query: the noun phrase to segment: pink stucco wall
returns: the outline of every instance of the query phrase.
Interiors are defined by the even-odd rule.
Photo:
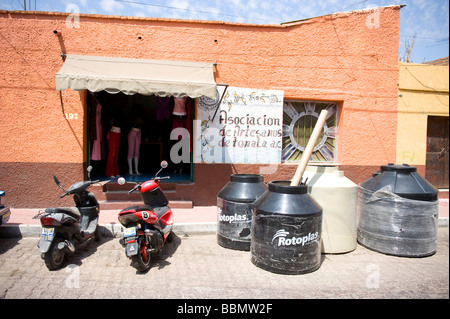
[[[36,194],[37,201],[20,194],[20,188],[29,178],[38,179],[51,170],[64,171],[67,165],[73,168],[68,175],[81,176],[85,160],[85,117],[84,94],[69,90],[62,92],[64,111],[70,118],[63,116],[59,92],[55,90],[55,73],[62,67],[61,51],[71,54],[196,61],[217,63],[214,74],[217,82],[239,87],[284,90],[286,99],[338,101],[340,106],[338,146],[338,163],[355,178],[360,172],[396,160],[398,53],[400,6],[393,6],[371,10],[334,14],[283,25],[255,25],[214,22],[88,15],[80,15],[78,28],[66,23],[67,13],[0,12],[0,140],[2,145],[0,155],[0,188],[10,188],[12,192],[11,200],[18,205],[45,205],[48,201],[46,196]],[[202,173],[197,171],[196,187],[202,187]],[[291,172],[292,168],[287,164],[281,166],[281,172]],[[61,30],[62,36],[55,36],[53,30]],[[242,166],[243,171],[252,169]],[[364,180],[368,175],[358,177]]]

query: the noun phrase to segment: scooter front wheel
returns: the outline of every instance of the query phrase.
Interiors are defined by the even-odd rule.
[[[151,261],[150,254],[148,250],[148,247],[145,238],[140,238],[139,241],[139,253],[135,255],[131,256],[131,266],[135,268],[137,270],[141,272],[144,272],[150,269],[151,265]]]
[[[64,249],[60,249],[58,248],[58,244],[65,241],[61,237],[56,237],[52,243],[48,251],[44,254],[44,258],[45,264],[49,270],[54,270],[58,269],[62,266],[65,261],[66,255],[64,251]]]
[[[102,234],[100,229],[98,225],[94,233],[93,239],[95,240],[93,241],[99,242],[102,238]]]

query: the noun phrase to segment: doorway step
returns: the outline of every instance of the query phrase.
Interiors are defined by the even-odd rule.
[[[128,195],[128,191],[132,189],[135,185],[135,183],[125,183],[123,186],[115,182],[102,182],[102,185],[93,185],[90,189],[95,195],[99,201],[101,210],[120,210],[130,206],[138,205],[142,205],[143,203],[141,196],[139,192],[134,192]],[[162,189],[169,201],[169,206],[172,208],[193,208],[193,203],[191,200],[181,199],[177,193],[177,183],[160,183],[160,188]]]

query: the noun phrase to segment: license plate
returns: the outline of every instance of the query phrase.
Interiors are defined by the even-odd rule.
[[[130,228],[126,228],[124,232],[124,237],[126,237],[135,236],[136,234],[136,227],[128,227]]]
[[[54,228],[42,228],[42,232],[41,235],[48,241],[49,241],[53,240],[54,232]]]
[[[7,212],[7,213],[1,216],[2,220],[2,222],[0,224],[3,224],[9,221],[11,214],[11,212]]]

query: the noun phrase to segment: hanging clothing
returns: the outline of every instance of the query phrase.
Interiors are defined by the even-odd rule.
[[[138,128],[132,128],[129,133],[128,136],[128,159],[134,158],[138,158],[140,154],[141,132],[142,131]]]
[[[90,92],[88,92],[87,95],[86,99],[86,103],[88,107],[89,113],[89,128],[90,126],[89,135],[89,141],[93,141],[97,139],[96,129],[97,117],[96,115],[97,111],[97,105],[98,101],[94,95]]]
[[[121,133],[120,132],[120,128],[113,126],[107,135],[109,151],[107,160],[106,173],[107,176],[115,176],[119,175],[118,159]]]
[[[96,127],[96,138],[93,143],[92,153],[91,155],[91,159],[97,161],[101,160],[101,147],[102,133],[101,112],[102,107],[100,103],[97,100],[96,113],[96,123],[95,121]]]
[[[173,115],[181,116],[185,116],[186,114],[186,109],[185,105],[187,98],[188,97],[185,97],[181,98],[174,98],[175,106],[174,104]]]
[[[159,121],[166,120],[170,118],[170,97],[161,97],[157,96],[157,103],[158,107],[156,113],[156,119]]]
[[[173,120],[172,131],[178,128],[185,128],[186,126],[186,119],[183,117],[175,116]],[[177,138],[177,140],[181,140],[184,136],[183,135],[179,135]]]
[[[186,128],[186,119],[184,117],[180,117],[176,116],[173,120],[172,130],[178,128]]]
[[[186,111],[187,113],[186,122],[185,126],[191,137],[192,133],[192,108],[193,104],[192,99],[189,99],[186,104]]]
[[[186,118],[185,126],[189,133],[189,137],[193,136],[192,135],[192,127],[193,125],[192,116],[193,100],[189,98],[186,104],[187,117]],[[191,147],[191,143],[189,143],[190,151],[191,152],[192,152]]]

